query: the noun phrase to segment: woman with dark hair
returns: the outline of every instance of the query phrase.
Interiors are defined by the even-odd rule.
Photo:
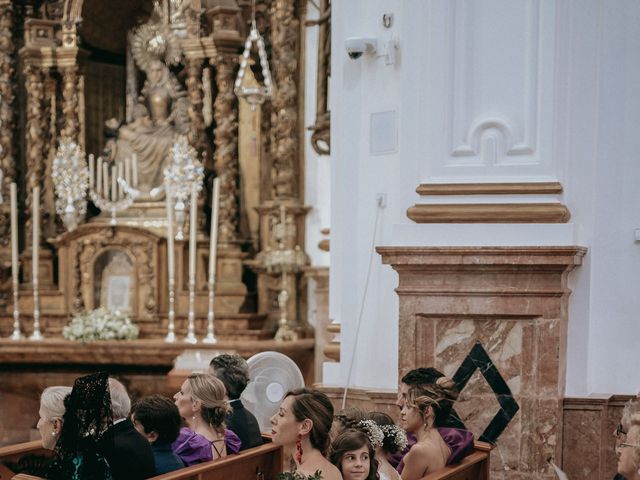
[[[415,435],[417,441],[411,448],[404,458],[404,466],[401,473],[402,480],[418,480],[428,473],[438,470],[449,464],[459,462],[473,447],[473,435],[465,430],[445,427],[458,393],[454,383],[450,378],[443,376],[430,385],[416,385],[409,387],[406,400],[401,412],[401,423],[406,431]]]
[[[369,420],[373,421],[381,429],[383,436],[382,444],[375,449],[375,457],[378,462],[378,471],[380,475],[380,480],[400,480],[400,475],[390,463],[387,457],[402,451],[407,445],[407,439],[405,431],[401,428],[397,426],[391,417],[385,413],[381,412],[370,412],[367,416]]]
[[[210,374],[194,374],[189,376],[182,385],[180,391],[174,395],[175,404],[178,408],[181,417],[185,420],[187,427],[181,429],[177,439],[172,443],[172,449],[182,460],[187,466],[224,457],[230,452],[237,453],[240,448],[240,440],[234,433],[226,429],[224,422],[226,417],[230,410],[226,397],[226,391],[222,381]]]
[[[365,430],[357,428],[349,428],[342,431],[332,443],[329,458],[330,460],[340,471],[344,480],[379,480],[378,467],[378,463],[375,457],[375,453],[368,435]]]
[[[317,474],[324,480],[341,480],[342,478],[338,469],[325,457],[329,446],[329,433],[333,419],[333,407],[327,396],[320,391],[301,388],[288,392],[281,404],[278,412],[271,417],[273,444],[284,446],[285,458],[291,458],[291,471],[298,473],[297,478],[311,477],[318,478]]]
[[[107,429],[112,425],[112,417],[111,402],[108,384],[108,375],[104,372],[81,377],[76,380],[70,394],[64,398],[65,409],[54,452],[54,459],[45,478],[55,480],[82,480],[99,479],[110,480],[112,476],[110,468],[103,456],[98,453],[98,442]]]

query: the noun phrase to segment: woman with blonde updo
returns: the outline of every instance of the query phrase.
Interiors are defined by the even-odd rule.
[[[473,447],[473,435],[465,430],[444,427],[449,416],[454,403],[458,396],[458,392],[454,382],[449,378],[444,376],[439,378],[433,384],[409,386],[407,400],[401,411],[401,424],[407,432],[415,435],[417,441],[404,458],[404,465],[401,475],[402,480],[417,480],[429,473],[439,470],[449,464],[459,462]]]
[[[236,453],[240,450],[240,439],[232,432],[225,429],[224,420],[230,410],[227,400],[224,384],[211,374],[194,374],[189,376],[182,385],[180,391],[173,396],[181,416],[185,421],[187,428],[182,428],[178,437],[172,445],[172,449],[183,461],[187,466],[194,464],[225,457],[229,452]]]
[[[640,480],[640,401],[635,400],[628,403],[625,407],[621,423],[622,428],[618,428],[616,432],[616,453],[618,456],[618,473],[623,476],[626,480]]]

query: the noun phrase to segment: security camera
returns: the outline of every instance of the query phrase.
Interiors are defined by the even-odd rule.
[[[351,59],[355,60],[362,56],[365,53],[375,53],[377,46],[377,40],[374,38],[352,37],[345,40],[345,46],[347,53]]]

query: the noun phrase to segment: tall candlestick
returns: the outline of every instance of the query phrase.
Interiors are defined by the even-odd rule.
[[[102,194],[103,180],[103,162],[102,157],[98,157],[97,168],[96,190],[96,194],[100,195]]]
[[[196,267],[196,250],[197,220],[197,197],[198,195],[196,182],[192,184],[191,194],[190,215],[189,259],[189,282],[188,280],[189,293],[188,332],[184,342],[193,343],[197,343],[197,339],[195,335],[195,289]]]
[[[125,170],[124,174],[125,176],[125,180],[129,186],[133,186],[131,183],[131,158],[126,156],[125,161]]]
[[[133,153],[132,160],[132,176],[133,186],[136,187],[138,186],[138,164],[137,155]]]
[[[116,167],[115,165],[111,167],[111,183],[112,181],[111,190],[111,200],[112,202],[116,202],[118,197],[117,192],[117,174]]]
[[[202,343],[216,343],[214,331],[214,325],[215,315],[214,311],[215,295],[215,276],[216,270],[217,248],[218,220],[219,198],[219,178],[215,178],[213,182],[212,197],[212,205],[210,233],[209,262],[209,276],[208,281],[209,297],[207,334]]]
[[[124,181],[124,172],[123,170],[124,166],[123,162],[119,162],[117,168],[117,175],[118,179],[122,178]],[[122,186],[119,181],[118,184],[118,198],[123,198],[124,194],[124,191]]]
[[[29,339],[32,340],[42,340],[42,335],[40,331],[40,325],[39,321],[40,317],[39,304],[39,255],[40,233],[40,187],[36,186],[33,190],[32,197],[32,275],[33,295],[34,309],[33,313],[34,323],[33,332]]]
[[[168,279],[169,295],[168,318],[168,332],[165,338],[165,342],[175,342],[175,267],[173,225],[173,203],[170,188],[166,188],[166,195],[167,223],[167,241],[168,263]]]
[[[13,340],[18,340],[23,338],[20,328],[19,311],[19,273],[18,240],[18,225],[17,202],[17,185],[11,182],[10,189],[10,211],[11,233],[11,248],[12,270],[12,280],[14,304],[13,317],[14,317],[13,332],[10,338]]]
[[[94,179],[95,171],[95,159],[93,154],[89,154],[88,158],[89,174],[89,187],[92,188],[94,187],[94,183],[95,177]]]
[[[102,190],[103,188],[102,195],[106,198],[108,198],[109,194],[109,183],[108,178],[109,180],[108,166],[107,162],[103,162],[103,181]]]

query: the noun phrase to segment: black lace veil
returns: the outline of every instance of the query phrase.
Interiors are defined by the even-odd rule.
[[[54,459],[47,478],[52,479],[76,479],[80,480],[89,479],[102,479],[111,478],[108,464],[98,452],[98,442],[107,429],[113,424],[113,419],[107,373],[101,372],[76,379],[72,391],[65,399],[65,413],[63,417],[63,423],[59,438],[54,451]]]

